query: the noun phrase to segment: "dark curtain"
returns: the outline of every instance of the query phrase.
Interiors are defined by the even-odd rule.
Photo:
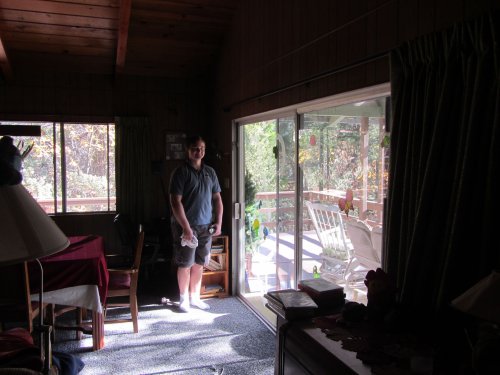
[[[126,215],[135,223],[140,223],[145,224],[151,221],[151,149],[152,145],[150,124],[148,119],[143,117],[119,117],[116,123],[116,160],[117,166],[116,170],[117,180],[117,212]]]
[[[391,53],[392,110],[390,183],[386,221],[387,249],[385,264],[386,271],[397,281],[401,306],[429,317],[438,317],[450,312],[449,305],[452,300],[500,265],[500,247],[497,234],[500,214],[499,200],[500,152],[499,126],[500,120],[500,50],[499,13],[487,15],[455,26],[449,30],[420,38],[402,46]]]

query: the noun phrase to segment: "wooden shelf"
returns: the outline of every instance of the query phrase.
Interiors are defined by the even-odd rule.
[[[204,271],[203,274],[205,276],[217,274],[224,273],[228,272],[224,270],[219,270],[221,271]]]
[[[220,297],[227,297],[229,294],[229,263],[230,259],[229,252],[229,238],[225,234],[220,236],[214,236],[212,239],[212,248],[222,248],[222,251],[212,252],[210,256],[211,264],[204,268],[204,271],[202,275],[201,292],[201,298]],[[222,269],[213,269],[219,265]]]

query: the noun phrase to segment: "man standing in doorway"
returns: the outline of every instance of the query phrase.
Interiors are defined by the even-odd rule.
[[[212,239],[212,235],[221,235],[223,208],[220,185],[214,169],[204,164],[202,160],[205,155],[205,141],[199,136],[187,137],[185,144],[187,159],[185,164],[175,169],[171,176],[169,192],[172,211],[172,230],[174,257],[177,267],[177,274],[180,296],[180,310],[187,313],[191,306],[206,310],[210,306],[200,299],[201,280],[204,265],[209,261]]]

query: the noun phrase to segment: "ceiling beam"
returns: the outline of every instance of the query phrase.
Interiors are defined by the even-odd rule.
[[[13,77],[13,75],[10,63],[1,37],[0,38],[0,68],[5,76],[6,80],[11,80]]]
[[[132,0],[120,0],[119,17],[119,24],[117,45],[116,62],[116,74],[120,74],[124,70],[127,49],[128,37],[128,33],[130,22],[131,8],[131,4]]]

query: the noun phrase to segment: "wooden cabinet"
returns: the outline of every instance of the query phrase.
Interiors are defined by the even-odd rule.
[[[277,318],[275,364],[275,375],[282,375],[327,375],[331,374],[348,375],[368,375],[372,373],[370,367],[356,357],[357,353],[343,348],[341,341],[336,341],[327,337],[323,331],[312,323],[312,319],[306,318],[291,320],[286,319],[281,310],[276,309],[272,304],[266,304],[266,307],[276,314]],[[335,312],[339,313],[341,311],[339,307]]]
[[[202,275],[201,290],[201,298],[218,297],[227,297],[229,294],[229,263],[230,259],[229,248],[229,238],[225,234],[220,236],[214,236],[212,239],[212,247],[209,264],[205,267]]]

